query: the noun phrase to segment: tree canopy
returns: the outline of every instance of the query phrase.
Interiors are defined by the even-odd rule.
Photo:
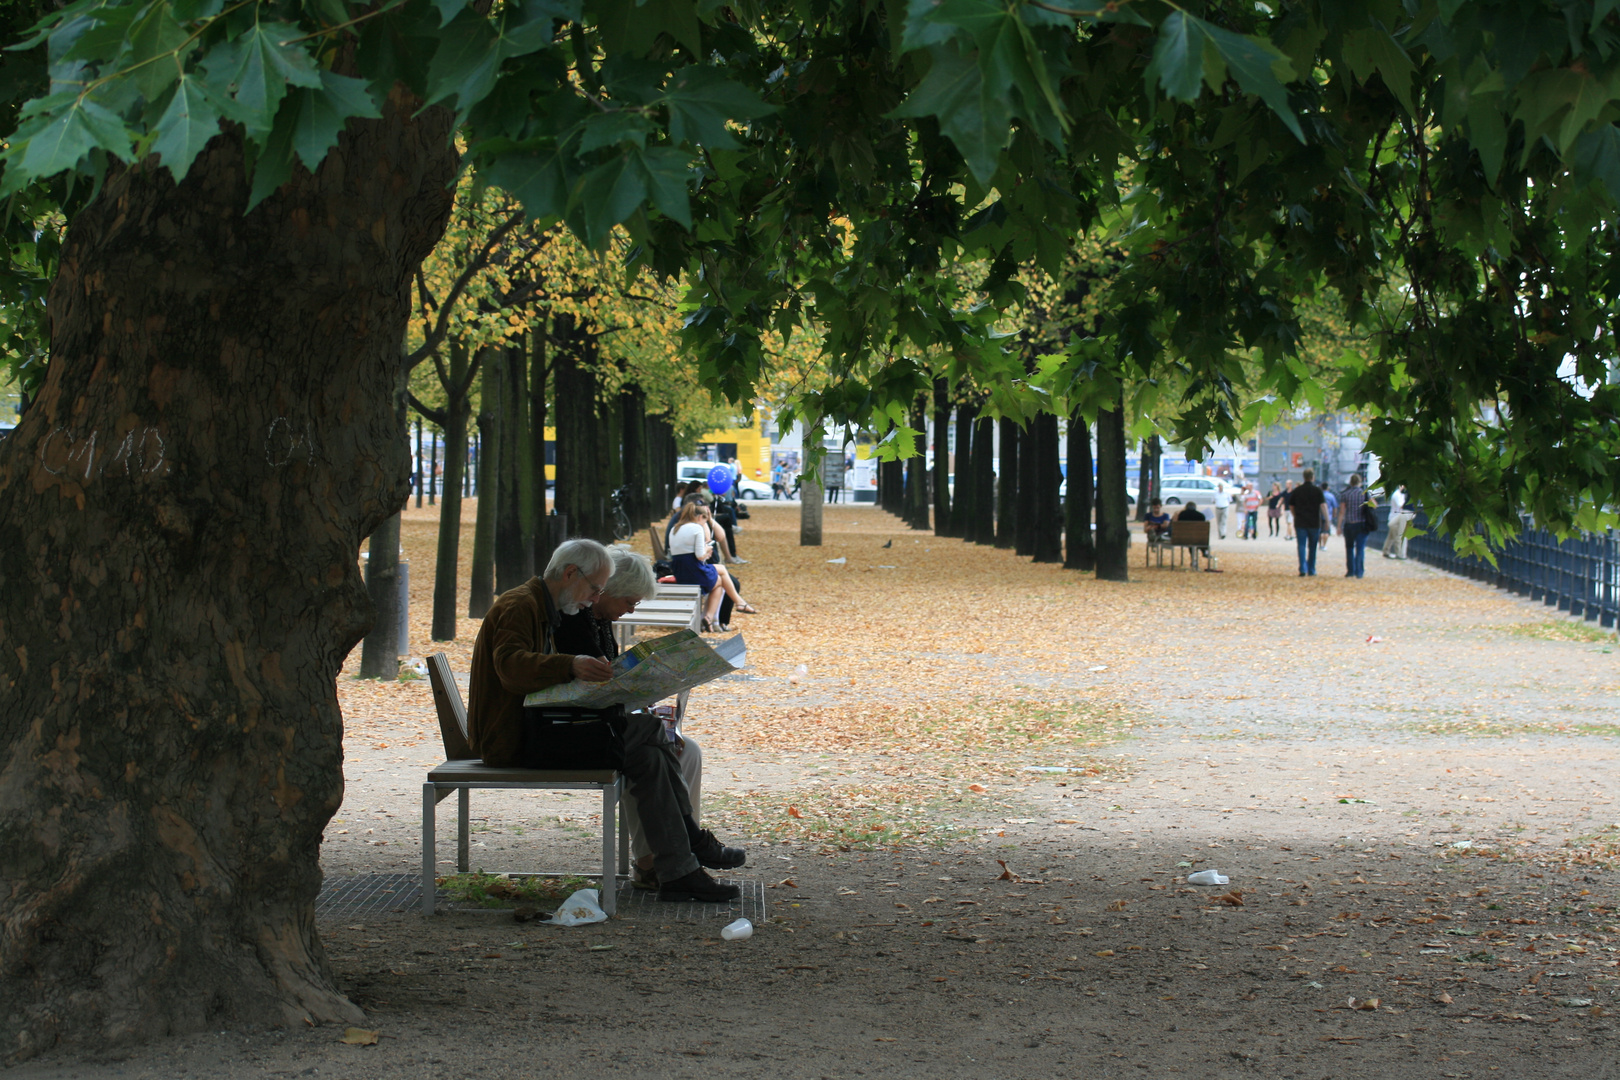
[[[704,383],[740,403],[770,378],[765,336],[814,326],[828,377],[793,403],[805,418],[884,424],[927,386],[920,356],[948,357],[948,374],[992,388],[991,410],[1022,414],[1095,379],[1175,384],[1175,437],[1192,445],[1254,425],[1263,393],[1299,394],[1323,375],[1300,357],[1303,314],[1327,294],[1377,345],[1336,380],[1340,402],[1374,416],[1370,444],[1458,527],[1511,528],[1522,509],[1557,527],[1591,524],[1616,495],[1615,390],[1609,383],[1620,171],[1620,17],[1614,0],[1111,3],[1087,11],[1041,0],[830,0],[722,5],[709,0],[378,0],[80,0],[48,15],[19,47],[46,69],[7,144],[2,191],[38,215],[40,191],[97,185],[112,167],[153,157],[179,179],[223,129],[247,145],[254,206],[297,170],[317,167],[350,118],[377,116],[388,99],[452,107],[475,176],[508,192],[542,225],[560,222],[596,250],[624,231],[630,269],[683,283],[684,341]],[[1039,387],[996,329],[998,314],[1019,299],[1021,267],[1058,274],[1078,235],[1106,228],[1125,254],[1093,331],[1071,337]],[[979,281],[952,271],[964,263],[987,268]]]

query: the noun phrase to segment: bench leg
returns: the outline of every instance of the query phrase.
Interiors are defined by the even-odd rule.
[[[435,897],[435,844],[436,790],[433,784],[425,783],[423,788],[421,908],[424,916],[430,916],[434,913]]]
[[[470,795],[468,787],[458,788],[458,813],[457,858],[458,871],[464,874],[469,871],[470,841],[470,828],[469,811]]]
[[[628,876],[630,872],[630,844],[628,828],[628,818],[626,814],[620,813],[618,817],[618,871],[620,875]],[[617,781],[619,801],[622,803],[624,791],[624,780],[622,774]]]
[[[615,860],[618,825],[617,820],[618,782],[616,777],[614,782],[602,785],[602,852],[601,877],[599,883],[599,897],[603,911],[610,916],[615,915],[616,903],[617,879],[615,871]]]

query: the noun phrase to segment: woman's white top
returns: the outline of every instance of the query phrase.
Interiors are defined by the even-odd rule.
[[[688,522],[675,530],[669,542],[668,553],[671,557],[682,554],[693,554],[701,561],[706,560],[709,554],[709,546],[712,542],[708,528],[697,522]]]
[[[672,510],[679,511],[684,503],[684,496],[677,496],[673,499],[672,506]]]

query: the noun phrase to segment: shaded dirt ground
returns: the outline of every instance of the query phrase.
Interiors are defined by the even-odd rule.
[[[13,1070],[15,1077],[515,1077],[563,1071],[664,1076],[990,1076],[1608,1077],[1619,1074],[1620,920],[1610,864],[1619,850],[1615,644],[1536,605],[1372,553],[1366,580],[1344,580],[1335,544],[1314,579],[1299,579],[1283,541],[1225,541],[1216,575],[1132,567],[1133,582],[1113,585],[997,551],[911,533],[872,508],[829,509],[826,547],[797,548],[796,511],[763,505],[740,538],[744,592],[765,614],[738,619],[750,645],[748,670],[695,693],[690,730],[707,752],[704,815],[725,839],[750,845],[748,876],[764,881],[770,917],[747,942],[720,942],[719,923],[638,915],[575,931],[515,923],[502,915],[386,913],[322,924],[334,970],[382,1036],[377,1046],[343,1046],[335,1029],[178,1037],[91,1060],[58,1054]],[[416,870],[421,774],[442,756],[426,683],[372,685],[349,678],[339,683],[346,716],[347,796],[322,855],[329,876]],[[590,866],[594,799],[481,793],[473,796],[474,864],[493,871]],[[411,511],[404,532],[413,570],[413,653],[428,651],[433,515]],[[1184,876],[1211,867],[1231,877],[1229,886],[1193,888]],[[453,854],[453,802],[441,803],[440,854]],[[476,623],[446,650],[463,672]]]

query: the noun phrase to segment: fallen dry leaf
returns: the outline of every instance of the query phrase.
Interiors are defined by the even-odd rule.
[[[340,1041],[345,1044],[358,1046],[373,1045],[377,1044],[379,1039],[379,1032],[372,1030],[353,1027],[347,1027]]]
[[[1347,998],[1347,1006],[1351,1009],[1359,1011],[1374,1011],[1378,1009],[1380,1005],[1380,999],[1376,997],[1361,999],[1353,997]]]

